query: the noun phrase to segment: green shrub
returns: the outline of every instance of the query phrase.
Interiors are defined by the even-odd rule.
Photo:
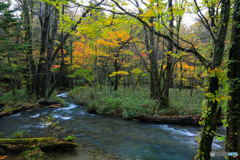
[[[11,91],[7,93],[3,94],[4,95],[0,97],[0,103],[5,103],[20,102],[26,102],[28,99],[26,95],[26,90],[24,89],[20,89],[22,90],[16,90],[15,93],[16,91],[16,95],[13,95],[12,91]]]

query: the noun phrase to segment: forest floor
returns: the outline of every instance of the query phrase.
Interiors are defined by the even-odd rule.
[[[138,88],[133,91],[131,88],[125,89],[121,87],[116,91],[111,91],[111,93],[109,89],[104,88],[100,91],[95,92],[94,88],[85,88],[79,87],[75,88],[69,92],[68,96],[75,101],[75,103],[85,106],[88,112],[95,112],[102,115],[117,117],[130,118],[134,117],[138,115],[153,116],[174,116],[197,115],[201,115],[202,103],[204,99],[204,95],[202,91],[194,89],[191,97],[190,95],[191,89],[182,89],[181,92],[177,89],[170,89],[170,106],[167,108],[162,108],[158,105],[156,100],[150,99],[150,93],[149,88],[145,87]]]

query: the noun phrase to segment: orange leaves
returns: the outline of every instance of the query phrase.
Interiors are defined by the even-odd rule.
[[[0,156],[0,160],[3,160],[8,157],[6,156]]]
[[[52,68],[59,68],[61,66],[59,65],[52,65]]]
[[[141,53],[143,57],[146,57],[147,55],[145,53]]]

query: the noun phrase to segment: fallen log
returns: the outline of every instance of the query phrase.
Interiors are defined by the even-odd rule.
[[[201,116],[200,115],[196,115],[180,116],[150,116],[142,115],[138,115],[134,117],[129,118],[131,119],[135,119],[139,120],[143,122],[147,122],[163,124],[173,124],[184,125],[199,126],[199,121],[201,120]],[[222,122],[219,121],[217,125],[222,125]]]
[[[0,118],[6,117],[17,113],[31,109],[48,108],[59,108],[63,107],[63,104],[61,102],[55,101],[47,101],[47,103],[44,103],[46,101],[43,101],[43,104],[46,104],[44,105],[38,105],[34,103],[20,103],[10,104],[6,104],[5,106],[6,108],[6,105],[9,105],[10,107],[10,109],[6,110],[1,112],[1,109],[0,112]],[[41,102],[39,103],[41,104]]]
[[[42,151],[45,152],[61,151],[73,150],[79,145],[76,143],[72,142],[58,141],[60,142],[55,142],[44,144],[43,144],[39,146]]]
[[[138,115],[130,119],[137,119],[144,122],[161,123],[173,124],[186,125],[190,125],[199,126],[199,123],[198,123],[200,119],[200,116],[196,115],[195,117],[195,115],[185,116],[150,116],[142,115]]]
[[[18,104],[12,108],[2,112],[0,112],[0,118],[12,115],[18,113],[22,111],[25,111],[29,109],[36,108],[37,106],[38,105],[34,104],[28,103],[30,104],[24,104],[24,107],[23,104]]]
[[[43,101],[42,101],[37,102],[41,105],[48,105],[61,104],[61,102],[59,101],[51,101],[45,100]]]
[[[0,145],[3,144],[16,144],[14,145],[19,144],[30,144],[30,145],[32,144],[46,142],[51,142],[56,141],[56,139],[52,137],[44,137],[42,138],[28,138],[12,139],[0,139]]]
[[[65,150],[63,151],[70,150],[74,150],[78,145],[78,144],[73,142],[69,142],[57,140],[55,138],[51,137],[44,137],[42,138],[30,138],[12,139],[0,139],[0,148],[5,150],[5,153],[19,153],[27,149],[32,146],[37,147],[38,147],[44,152],[51,152]]]

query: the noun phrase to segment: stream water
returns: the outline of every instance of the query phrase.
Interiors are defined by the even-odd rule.
[[[143,123],[134,121],[128,121],[118,118],[111,118],[87,113],[82,106],[77,105],[68,101],[64,108],[56,109],[44,109],[24,112],[0,119],[0,137],[8,137],[17,130],[25,131],[24,137],[38,137],[45,136],[46,132],[46,125],[43,125],[41,119],[52,114],[55,120],[57,121],[66,128],[65,133],[71,133],[76,137],[76,141],[85,148],[102,151],[103,152],[118,155],[123,159],[164,160],[192,160],[197,153],[198,144],[195,139],[200,131],[200,127],[185,126],[162,124]],[[60,157],[63,160],[69,160],[86,159],[80,154],[75,154]],[[219,142],[214,139],[213,148],[214,151],[218,151],[223,150],[223,142]],[[64,93],[58,96],[65,98],[67,93]],[[220,134],[225,134],[220,130]],[[220,159],[220,157],[216,157],[216,159]]]

